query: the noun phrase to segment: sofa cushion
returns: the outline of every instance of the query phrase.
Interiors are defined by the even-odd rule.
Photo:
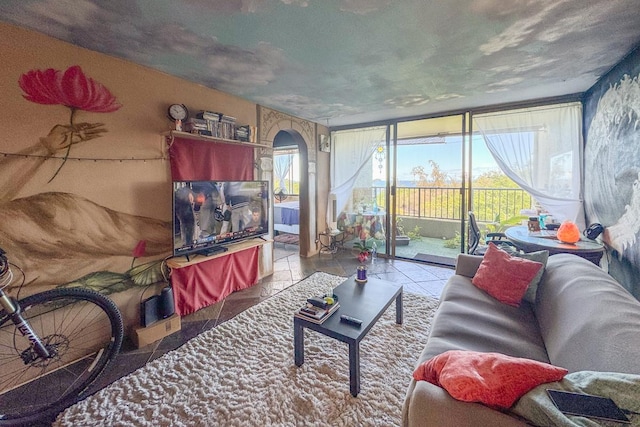
[[[537,322],[531,304],[524,302],[518,307],[503,304],[473,285],[470,278],[459,275],[455,275],[450,278],[441,295],[441,302],[435,315],[427,344],[420,358],[420,362],[449,350],[470,350],[486,352],[498,352],[517,357],[524,357],[544,362],[549,362],[544,344],[539,333]]]
[[[523,253],[517,252],[511,255],[514,256],[524,258],[533,261],[541,263],[543,266],[529,284],[523,297],[523,300],[527,301],[530,303],[534,304],[536,300],[537,291],[539,284],[542,280],[548,259],[549,255],[549,251],[543,250],[539,251],[527,253]]]
[[[517,252],[510,255],[520,257],[542,263],[543,267],[530,283],[523,298],[523,300],[533,304],[535,301],[539,284],[543,280],[544,271],[550,253],[546,250],[527,253]],[[459,275],[471,278],[475,275],[484,257],[481,256],[465,254],[458,254],[456,262],[456,274]]]
[[[513,427],[530,427],[530,424],[526,423],[524,418],[517,417],[512,414],[496,410],[480,403],[465,402],[454,399],[442,388],[425,381],[416,381],[412,379],[407,392],[407,396],[403,406],[403,413],[402,426],[421,427],[457,427],[470,426]]]
[[[534,308],[551,363],[565,367],[571,372],[582,371],[596,371],[630,373],[635,374],[640,373],[640,302],[635,298],[608,274],[596,265],[575,255],[565,254],[557,254],[549,257],[544,277],[539,287],[537,301]]]
[[[567,372],[566,369],[528,359],[511,357],[498,353],[485,353],[469,351],[448,351],[421,364],[414,372],[414,379],[418,381],[423,380],[442,387],[448,391],[450,395],[456,399],[468,402],[480,402],[490,406],[505,409],[511,407],[516,400],[535,387],[544,383],[561,380]]]
[[[490,244],[478,269],[471,282],[479,288],[485,291],[498,300],[506,304],[514,306],[519,306],[528,287],[535,279],[539,280],[538,274],[543,267],[542,263],[533,261],[519,257],[513,257],[493,244]]]
[[[483,256],[464,254],[457,254],[455,269],[455,274],[463,277],[473,278],[483,259]]]

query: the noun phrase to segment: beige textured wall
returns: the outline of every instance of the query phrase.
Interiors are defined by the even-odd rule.
[[[204,109],[212,109],[232,115],[241,123],[256,125],[256,107],[253,103],[140,66],[68,44],[37,33],[0,23],[0,54],[3,59],[3,71],[0,75],[1,98],[0,109],[5,113],[0,130],[0,146],[2,151],[15,152],[38,142],[39,138],[46,136],[54,125],[68,123],[69,109],[59,105],[40,105],[24,99],[18,81],[21,75],[33,69],[55,69],[64,70],[73,65],[80,65],[85,74],[107,87],[123,107],[112,113],[77,112],[79,121],[102,122],[109,131],[104,136],[73,147],[70,156],[88,158],[140,159],[136,161],[69,161],[51,184],[46,183],[60,164],[57,160],[47,160],[18,196],[23,196],[45,191],[66,191],[87,197],[105,206],[119,211],[166,220],[171,218],[170,186],[164,185],[169,178],[169,166],[165,156],[166,148],[160,133],[170,129],[172,124],[166,117],[166,107],[172,103],[184,103],[193,112]],[[11,179],[1,172],[3,180]]]
[[[0,74],[0,109],[3,113],[0,130],[0,247],[6,250],[13,262],[25,271],[27,285],[21,296],[75,280],[91,272],[104,271],[123,273],[131,268],[133,249],[139,240],[147,240],[147,255],[134,263],[158,261],[169,255],[171,248],[171,192],[169,163],[162,133],[171,129],[172,124],[166,117],[167,106],[172,103],[185,103],[192,113],[205,109],[219,111],[236,117],[239,123],[257,126],[257,107],[254,103],[115,58],[80,48],[37,33],[0,23],[0,55],[3,59],[3,70]],[[57,158],[13,155],[17,153],[43,153],[41,138],[47,137],[55,125],[69,125],[70,109],[61,105],[43,105],[26,100],[18,83],[20,76],[32,70],[58,69],[63,71],[74,65],[80,66],[85,75],[106,87],[123,107],[112,113],[75,112],[75,122],[101,123],[107,131],[96,138],[72,146],[69,158],[55,178],[48,182],[61,164],[64,151],[56,153]],[[135,306],[127,304],[128,317],[135,316]]]

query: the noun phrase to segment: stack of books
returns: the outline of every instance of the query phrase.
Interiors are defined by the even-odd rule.
[[[221,113],[210,111],[201,111],[196,116],[198,127],[193,127],[193,125],[187,127],[187,131],[217,138],[228,139],[232,140],[236,138],[235,131],[235,126],[236,118]],[[203,122],[206,128],[202,129],[202,124]]]
[[[236,133],[235,135],[236,127],[236,119],[237,118],[223,114],[220,116],[220,120],[218,128],[218,137],[225,139],[232,139],[230,140],[236,139]]]
[[[300,308],[295,312],[295,316],[318,324],[322,323],[336,311],[339,307],[339,302],[335,299],[332,304],[322,303],[325,298],[310,298],[305,306]]]
[[[257,142],[257,127],[248,125],[237,125],[235,117],[212,111],[200,111],[195,118],[190,118],[183,123],[183,130],[189,133],[213,137],[222,139],[235,140],[246,142]]]
[[[250,126],[248,125],[245,125],[241,126],[237,126],[236,129],[236,138],[240,141],[246,142],[250,142],[251,136]]]
[[[207,125],[207,121],[203,119],[194,118],[190,118],[183,124],[183,128],[185,132],[197,134],[207,134],[208,129]]]

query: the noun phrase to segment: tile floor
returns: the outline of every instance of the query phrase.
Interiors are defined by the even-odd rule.
[[[359,264],[356,258],[348,251],[341,251],[336,254],[322,254],[309,258],[298,257],[298,247],[294,245],[275,243],[275,263],[274,274],[263,279],[256,285],[248,289],[231,294],[224,300],[196,312],[181,319],[181,330],[153,344],[137,349],[127,337],[124,342],[120,353],[111,364],[108,369],[92,387],[93,392],[130,373],[149,362],[178,347],[191,338],[226,321],[248,308],[262,301],[318,271],[346,277],[355,274],[355,269]],[[369,266],[368,273],[382,279],[404,284],[405,292],[419,293],[439,297],[445,282],[453,273],[452,269],[414,262],[378,258]]]

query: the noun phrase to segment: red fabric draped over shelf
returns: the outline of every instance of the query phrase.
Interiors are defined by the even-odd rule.
[[[189,314],[221,300],[233,292],[250,287],[258,282],[258,258],[261,247],[254,247],[225,256],[223,256],[181,268],[173,269],[171,275],[176,313],[182,316]]]
[[[237,144],[202,141],[175,137],[169,149],[172,179],[176,181],[185,180],[253,180],[253,148]]]

